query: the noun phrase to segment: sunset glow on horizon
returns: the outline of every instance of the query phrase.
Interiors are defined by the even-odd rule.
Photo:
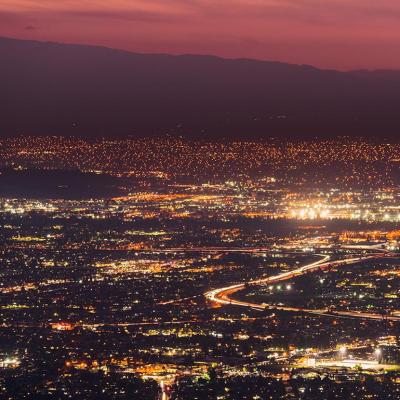
[[[68,0],[0,0],[0,35],[17,38],[97,45],[144,53],[199,54],[211,54],[231,58],[242,57],[314,65],[318,67],[346,70],[363,68],[374,69],[384,68],[400,70],[400,55],[397,50],[400,34],[399,22],[400,16],[400,2],[392,0],[373,1],[369,0],[335,0],[329,1],[307,0],[221,0],[217,2],[209,0],[115,0],[111,1],[97,0],[88,1]]]

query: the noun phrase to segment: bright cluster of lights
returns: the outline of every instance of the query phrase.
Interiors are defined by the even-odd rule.
[[[311,207],[307,207],[307,208],[296,209],[292,210],[290,214],[292,218],[301,219],[315,219],[319,218],[323,219],[327,219],[331,217],[331,213],[330,210]]]

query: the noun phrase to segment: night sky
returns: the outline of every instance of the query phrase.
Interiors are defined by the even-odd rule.
[[[398,47],[400,36],[400,1],[394,0],[174,0],[0,0],[0,36],[71,43],[102,45],[136,52],[182,54],[211,54],[227,57],[244,57],[314,65],[318,67],[344,70],[365,68],[372,69],[383,68],[400,70],[400,54]]]

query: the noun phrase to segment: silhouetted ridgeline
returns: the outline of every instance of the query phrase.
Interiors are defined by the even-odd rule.
[[[222,136],[243,138],[288,135],[296,137],[315,135],[397,135],[400,129],[398,106],[400,102],[400,71],[357,71],[346,73],[301,66],[241,59],[231,60],[208,56],[181,56],[138,54],[98,47],[37,42],[0,38],[0,135],[28,134],[87,135],[92,136],[111,135],[128,135],[141,136],[169,133],[199,137],[218,138]]]

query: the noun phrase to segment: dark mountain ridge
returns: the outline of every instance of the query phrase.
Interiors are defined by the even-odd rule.
[[[396,136],[400,129],[400,71],[362,71],[342,72],[318,69],[310,66],[242,59],[225,59],[213,56],[149,54],[139,54],[95,46],[73,45],[0,38],[0,136],[22,134],[30,135],[143,136],[170,134],[208,138],[260,138],[285,135],[294,137],[350,135],[355,136]]]

